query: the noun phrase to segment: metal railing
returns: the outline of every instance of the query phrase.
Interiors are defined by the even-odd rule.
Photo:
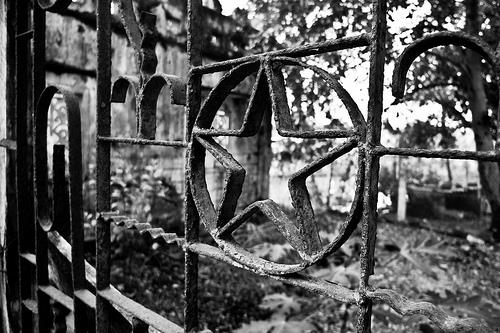
[[[49,332],[52,326],[64,331],[66,314],[74,312],[74,332],[147,332],[150,326],[162,332],[197,332],[200,327],[198,320],[198,255],[204,256],[347,303],[358,305],[357,332],[370,332],[373,301],[383,301],[401,315],[423,314],[445,332],[478,332],[487,330],[480,321],[452,317],[428,302],[413,302],[391,290],[372,289],[368,278],[373,274],[377,228],[377,199],[380,156],[394,155],[500,161],[499,151],[475,152],[452,150],[437,151],[418,149],[385,147],[380,144],[385,51],[387,3],[382,0],[372,0],[373,23],[371,32],[310,45],[259,54],[207,65],[202,64],[201,0],[188,0],[187,5],[187,48],[190,70],[187,79],[155,72],[157,61],[155,53],[155,15],[142,12],[138,23],[131,0],[119,0],[122,20],[130,42],[135,51],[140,73],[111,80],[111,0],[97,0],[96,16],[97,26],[97,190],[96,269],[84,261],[80,113],[77,100],[68,88],[45,85],[45,11],[57,12],[66,9],[72,0],[39,0],[34,2],[32,31],[30,28],[30,8],[28,0],[17,0],[16,5],[16,132],[19,251],[19,298],[22,305],[20,324],[23,332],[31,332],[37,327],[40,332]],[[110,156],[111,142],[126,145],[156,145],[171,149],[185,149],[185,237],[181,238],[127,216],[120,216],[110,210]],[[110,283],[110,223],[139,231],[165,243],[176,243],[185,250],[185,322],[182,328],[121,294]],[[247,137],[257,135],[265,110],[271,110],[275,117],[278,133],[286,137],[330,139],[343,137],[348,140],[291,176],[289,188],[297,220],[291,220],[272,199],[254,202],[240,212],[236,210],[246,171],[231,154],[213,139],[219,136]],[[311,69],[329,85],[345,105],[354,126],[353,130],[337,129],[314,131],[298,131],[293,128],[285,90],[285,84],[282,69],[285,65]],[[356,147],[359,157],[355,197],[349,215],[341,226],[339,235],[327,246],[321,243],[305,179]],[[356,103],[335,77],[323,70],[300,61],[304,57],[365,46],[370,54],[369,97],[366,121]],[[281,264],[257,257],[238,244],[230,235],[256,211],[263,212],[300,255],[301,261],[294,264]],[[360,284],[356,290],[306,275],[302,271],[340,248],[359,225],[362,237]],[[394,71],[393,92],[398,99],[403,97],[407,71],[417,56],[435,46],[455,44],[477,51],[499,72],[500,63],[493,50],[482,40],[464,33],[440,32],[425,37],[408,46],[398,60]],[[65,193],[64,174],[65,167],[64,147],[54,147],[53,175],[54,215],[50,216],[46,129],[48,108],[55,93],[62,93],[68,114],[70,193]],[[250,74],[256,78],[242,127],[236,130],[215,130],[210,126],[226,95]],[[156,103],[163,86],[168,89],[173,103],[186,106],[186,135],[183,141],[156,141]],[[129,86],[136,93],[137,138],[112,137],[110,104],[124,102]],[[207,152],[220,162],[226,172],[222,198],[216,206],[210,198],[205,178],[205,156]],[[49,250],[57,252],[70,267],[71,287],[55,287],[49,279]],[[27,176],[30,152],[27,128],[29,117],[28,92],[31,85],[36,103],[34,115],[34,192]],[[226,72],[202,104],[201,91],[202,75],[216,72]],[[217,243],[217,247],[201,243],[198,237],[201,222]],[[15,147],[11,141],[2,141],[2,146]],[[71,230],[64,226],[68,217],[71,222]],[[33,41],[33,53],[28,52],[31,37]],[[33,64],[33,74],[26,65],[31,60]]]

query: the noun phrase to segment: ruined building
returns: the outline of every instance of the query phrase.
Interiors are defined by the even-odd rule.
[[[77,0],[61,15],[47,13],[47,83],[52,84],[63,84],[71,87],[80,97],[82,114],[83,152],[87,168],[84,173],[92,173],[93,156],[96,128],[95,114],[96,88],[96,67],[95,0]],[[156,53],[158,60],[156,71],[187,78],[186,31],[185,23],[186,11],[186,0],[142,0],[134,2],[136,13],[147,11],[156,15],[157,44]],[[271,150],[270,145],[271,129],[269,113],[259,135],[251,138],[227,138],[221,143],[229,148],[246,169],[247,173],[241,204],[245,205],[259,198],[267,198],[269,189],[268,173],[271,160]],[[203,1],[206,20],[204,55],[204,62],[208,63],[243,56],[248,39],[245,29],[229,17],[221,15],[221,5],[217,0]],[[116,156],[115,161],[132,158],[128,163],[143,162],[157,157],[159,167],[176,187],[179,192],[183,192],[183,152],[167,149],[152,151],[138,147],[135,152],[126,151]],[[133,49],[128,41],[122,24],[114,7],[112,68],[114,77],[136,74],[138,70]],[[171,105],[167,94],[162,94],[157,105],[157,139],[180,140],[184,134],[184,107]],[[214,127],[237,128],[242,121],[249,95],[251,83],[244,81],[230,95],[219,112]],[[112,109],[112,130],[115,135],[134,136],[136,123],[134,94],[129,91],[125,104],[114,103]],[[221,166],[207,156],[207,183],[215,200],[220,194],[224,175]],[[64,139],[67,130],[58,123],[66,124],[65,120],[58,119],[65,113],[57,110],[62,106],[55,101],[48,119],[51,123],[50,144]],[[220,78],[221,73],[203,77],[203,93],[207,94]]]

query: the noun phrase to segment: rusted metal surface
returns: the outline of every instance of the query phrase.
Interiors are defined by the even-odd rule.
[[[104,290],[98,291],[99,295],[107,299],[112,304],[122,309],[131,316],[140,320],[144,323],[147,323],[149,326],[162,332],[170,332],[174,333],[183,331],[182,328],[167,320],[158,314],[152,311],[124,296],[115,289],[108,288]]]
[[[53,202],[57,202],[57,205],[53,205],[53,228],[64,238],[71,243],[70,213],[69,204],[69,196],[65,174],[66,165],[65,156],[65,145],[53,145],[53,163],[52,161],[53,169]]]
[[[183,148],[187,147],[187,143],[183,142],[176,141],[154,140],[135,138],[113,137],[108,137],[98,136],[98,140],[103,142],[107,142],[120,144],[137,145],[159,146],[172,147]]]
[[[500,161],[500,151],[466,151],[450,149],[437,150],[409,148],[401,148],[377,146],[373,150],[375,154],[383,156],[384,155],[412,156],[416,157],[431,158],[458,159],[468,160],[489,161],[496,162]]]
[[[199,261],[197,253],[186,249],[185,254],[185,286],[184,329],[186,333],[196,332],[199,330],[198,277],[198,267]],[[188,19],[187,26],[187,47],[188,59],[190,68],[202,65],[202,0],[187,0]],[[199,214],[194,204],[190,179],[191,175],[189,157],[189,150],[186,151],[185,174],[185,200],[184,198],[185,238],[187,243],[199,242]],[[199,109],[201,105],[201,99],[202,77],[191,72],[188,77],[187,83],[186,102],[186,109],[185,140],[192,145],[192,136],[194,123],[198,115]]]
[[[495,54],[495,50],[490,47],[491,46],[480,38],[463,32],[439,32],[424,36],[407,46],[398,59],[394,68],[392,89],[393,95],[397,98],[402,98],[404,94],[407,73],[411,65],[417,57],[432,48],[440,46],[455,45],[464,47],[479,53],[495,70],[497,74],[500,69],[500,60]]]
[[[30,93],[32,86],[29,64],[31,59],[29,59],[31,38],[29,33],[23,36],[20,35],[32,31],[29,20],[30,13],[29,6],[29,1],[25,0],[16,1],[15,18],[16,29],[15,52],[16,59],[15,64],[15,93],[16,99],[15,103],[16,135],[16,184],[18,239],[19,253],[35,253],[35,239],[34,204],[32,180],[32,171],[29,167],[32,156],[28,140],[31,133],[29,119],[29,105],[31,98]],[[28,332],[34,328],[33,316],[27,304],[36,297],[32,293],[32,286],[34,282],[33,270],[23,260],[19,260],[19,281],[20,291],[19,300],[21,316],[21,330]]]
[[[136,75],[125,76],[121,76],[116,79],[113,85],[111,95],[111,102],[118,103],[124,103],[130,86],[134,92],[136,100],[136,109],[137,131],[138,137],[147,140],[155,140],[156,132],[156,116],[157,102],[160,94],[163,88],[167,87],[172,104],[179,105],[185,105],[186,100],[185,83],[178,77],[161,73],[150,75],[143,71],[143,76]]]
[[[363,147],[359,152],[365,157],[365,173],[363,197],[363,208],[361,232],[362,240],[361,248],[360,281],[359,287],[360,299],[358,306],[358,318],[357,329],[359,333],[369,333],[371,329],[372,307],[372,300],[366,297],[366,291],[369,287],[369,277],[373,274],[374,266],[374,256],[377,227],[377,201],[378,189],[379,157],[373,154],[371,147],[380,144],[383,104],[384,74],[386,31],[387,1],[382,0],[373,0],[372,5],[372,12],[373,18],[371,36],[370,54],[369,93],[366,137]]]
[[[113,102],[124,103],[129,85],[132,86],[135,94],[136,102],[137,133],[139,138],[150,140],[155,140],[156,134],[156,106],[159,95],[163,87],[167,86],[169,91],[172,104],[185,105],[185,83],[178,77],[161,73],[155,74],[157,63],[158,62],[155,51],[155,47],[157,42],[156,33],[156,16],[150,13],[144,12],[140,13],[140,22],[138,22],[134,10],[132,0],[123,0],[119,2],[120,16],[129,40],[135,50],[136,60],[139,70],[139,74],[119,77],[114,82],[111,94]]]
[[[387,304],[398,313],[403,316],[424,315],[437,325],[437,327],[445,332],[475,332],[479,333],[486,332],[492,332],[492,330],[488,328],[486,324],[475,319],[471,318],[458,318],[450,316],[443,310],[429,302],[414,302],[399,294],[392,290],[382,289],[378,289],[373,291],[367,291],[367,297],[374,300],[381,301]]]
[[[205,65],[202,61],[202,0],[187,1],[187,48],[190,70],[187,79],[157,72],[155,16],[149,13],[135,13],[132,0],[119,0],[118,5],[124,29],[135,52],[139,72],[117,78],[111,83],[111,0],[98,0],[96,9],[98,54],[97,79],[97,189],[96,270],[84,261],[83,236],[81,130],[78,100],[68,88],[45,85],[45,11],[61,12],[70,4],[71,0],[37,0],[30,26],[28,1],[19,0],[16,5],[16,141],[2,140],[0,146],[17,151],[17,175],[31,174],[24,159],[32,155],[27,141],[30,134],[29,91],[36,102],[34,142],[36,203],[29,194],[32,183],[28,177],[17,177],[17,195],[27,195],[18,201],[19,258],[23,332],[33,331],[32,314],[37,314],[39,332],[48,332],[53,323],[57,331],[65,330],[65,314],[73,311],[75,332],[146,332],[151,328],[163,332],[198,332],[201,326],[198,319],[198,256],[202,255],[358,307],[357,332],[370,333],[373,301],[383,301],[401,315],[423,314],[445,332],[490,332],[479,320],[453,318],[438,307],[426,302],[413,302],[391,290],[372,289],[369,283],[374,267],[377,226],[377,206],[379,158],[386,155],[479,160],[500,162],[499,150],[481,152],[384,147],[380,144],[386,32],[386,0],[372,0],[372,32]],[[110,150],[113,144],[185,148],[185,238],[110,210]],[[161,244],[176,244],[185,250],[185,319],[183,328],[121,294],[110,283],[110,227],[111,223],[137,232]],[[346,140],[291,176],[288,185],[296,218],[291,218],[270,198],[254,202],[238,212],[237,207],[246,173],[241,163],[214,139],[223,136],[250,137],[258,134],[265,113],[270,110],[274,115],[278,133],[284,137]],[[308,69],[325,82],[344,104],[352,121],[353,129],[303,130],[294,127],[287,99],[283,71],[287,66]],[[355,195],[348,217],[339,227],[338,237],[326,244],[322,244],[305,179],[352,151],[358,154]],[[366,120],[355,101],[336,78],[327,71],[307,64],[303,57],[367,46],[370,57],[368,116]],[[300,256],[300,260],[292,264],[282,264],[258,257],[236,242],[231,233],[246,223],[255,212],[260,212],[269,219]],[[492,48],[478,37],[458,32],[439,32],[422,38],[409,45],[397,61],[393,75],[393,94],[398,99],[403,98],[407,72],[415,59],[431,48],[442,45],[458,45],[477,51],[500,74],[500,61]],[[302,271],[338,250],[347,241],[359,224],[362,237],[360,284],[356,290],[305,275]],[[46,127],[50,102],[56,92],[62,95],[67,107],[69,135],[69,193],[66,188],[64,146],[54,146],[53,175],[53,216],[50,209]],[[211,127],[217,111],[234,88],[251,75],[256,77],[240,129],[226,130]],[[157,102],[162,89],[167,91],[173,104],[186,106],[185,138],[181,142],[156,139]],[[124,102],[130,89],[136,99],[137,137],[112,137],[110,104]],[[225,169],[223,196],[218,203],[212,202],[206,182],[205,160],[207,153],[213,156]],[[72,290],[51,285],[48,272],[48,249],[52,247],[70,268]],[[201,80],[204,74],[225,72],[202,104]],[[217,246],[199,243],[199,222],[206,227]],[[31,60],[33,64],[32,78],[27,65]],[[36,279],[29,273],[36,266]],[[28,48],[33,37],[33,54]],[[53,319],[51,301],[56,304]]]
[[[236,261],[255,271],[271,274],[288,274],[302,270],[322,259],[340,246],[347,240],[359,221],[363,175],[358,173],[356,197],[349,217],[341,229],[342,233],[330,244],[322,246],[319,236],[305,181],[311,175],[359,145],[360,141],[366,130],[366,123],[358,107],[351,96],[332,75],[323,70],[287,56],[296,56],[295,48],[279,52],[277,58],[268,53],[259,58],[250,58],[249,62],[238,65],[226,73],[215,88],[210,92],[197,117],[188,156],[190,162],[189,174],[193,196],[200,218],[221,248]],[[323,157],[313,162],[290,178],[289,188],[296,214],[296,221],[290,220],[277,204],[269,200],[254,203],[237,215],[235,211],[245,177],[245,171],[229,152],[210,137],[215,136],[251,136],[256,134],[266,108],[271,109],[275,116],[278,133],[283,136],[305,138],[303,137],[325,138],[352,137],[345,144],[333,149]],[[355,130],[334,129],[322,131],[303,131],[294,129],[287,100],[282,70],[283,66],[297,66],[310,69],[329,84],[347,108]],[[230,234],[245,222],[255,211],[259,211],[269,218],[288,241],[297,251],[304,261],[293,265],[278,264],[257,257],[234,242]],[[246,77],[258,73],[241,128],[237,130],[220,130],[211,128],[216,113],[229,93]],[[221,201],[216,205],[212,202],[205,180],[205,159],[207,151],[225,168],[226,177]],[[360,158],[360,170],[364,170],[364,160]]]
[[[455,158],[498,161],[499,152],[473,152],[450,150],[439,151],[405,148],[387,148],[380,145],[386,30],[386,1],[373,1],[373,25],[370,33],[315,45],[266,53],[192,68],[190,76],[194,77],[227,70],[216,87],[209,94],[198,114],[191,139],[188,143],[189,176],[194,200],[200,218],[218,245],[219,249],[193,242],[186,242],[186,247],[197,253],[261,274],[290,283],[290,277],[340,248],[357,226],[361,222],[362,244],[360,286],[347,301],[346,293],[331,294],[327,296],[346,302],[356,303],[359,307],[358,332],[369,332],[371,325],[371,309],[373,300],[383,300],[401,314],[424,313],[441,328],[448,332],[463,330],[471,332],[482,327],[476,320],[450,320],[441,310],[431,305],[426,305],[426,311],[422,310],[422,305],[407,301],[394,292],[374,292],[370,290],[369,276],[373,274],[377,225],[377,205],[379,158],[384,155],[402,155],[435,158]],[[258,130],[262,117],[260,113],[264,108],[271,108],[276,121],[278,133],[282,136],[325,139],[338,138],[350,138],[346,143],[333,149],[325,156],[313,162],[292,176],[289,181],[289,189],[297,220],[292,220],[283,213],[280,207],[270,200],[258,201],[248,206],[239,213],[235,211],[245,174],[241,164],[211,137],[222,136],[252,137]],[[359,163],[355,198],[348,220],[342,225],[340,235],[331,244],[323,245],[319,239],[313,211],[305,182],[307,177],[357,146]],[[293,127],[285,90],[286,84],[282,72],[283,66],[297,66],[310,69],[329,84],[347,108],[353,124],[354,130],[335,129],[324,131],[301,131]],[[335,78],[325,71],[307,64],[294,58],[369,45],[370,61],[368,116],[366,122],[353,99]],[[302,257],[304,262],[286,265],[273,262],[257,257],[236,243],[230,234],[245,223],[256,210],[267,217]],[[487,44],[474,37],[459,33],[439,33],[424,38],[409,46],[398,61],[394,74],[394,95],[399,98],[403,96],[406,73],[414,59],[421,53],[432,47],[450,44],[465,46],[477,51],[497,69],[496,58]],[[217,110],[231,91],[246,77],[256,74],[256,79],[242,125],[239,129],[227,130],[211,128]],[[212,202],[206,183],[204,160],[208,152],[223,166],[226,175],[222,199],[219,203]],[[301,287],[321,293],[321,282],[315,281]]]
[[[97,22],[97,101],[96,105],[97,135],[109,137],[111,133],[111,114],[110,110],[111,86],[111,0],[97,0],[96,10]],[[96,301],[96,333],[107,333],[110,329],[110,318],[111,306],[106,299],[99,295],[98,291],[110,288],[110,256],[111,246],[109,223],[98,217],[96,228],[96,288],[97,292]],[[96,205],[97,211],[110,211],[110,142],[97,140],[96,173],[97,199]]]
[[[234,67],[234,66],[268,57],[277,57],[281,56],[296,57],[302,57],[314,55],[359,47],[368,46],[370,45],[370,35],[365,33],[357,36],[335,39],[313,44],[309,44],[288,49],[269,52],[256,55],[252,55],[230,60],[206,65],[195,65],[191,70],[193,74],[201,75],[228,70]]]
[[[69,171],[71,236],[72,280],[74,295],[81,290],[85,290],[86,286],[84,255],[83,212],[82,203],[82,164],[80,111],[77,97],[64,87],[48,86],[40,95],[37,105],[35,116],[35,178],[37,203],[36,210],[38,223],[37,230],[37,251],[36,249],[38,286],[49,286],[48,263],[48,239],[46,233],[52,230],[54,225],[50,212],[48,179],[47,128],[48,124],[47,117],[52,99],[56,93],[61,94],[66,105],[69,137]],[[48,294],[38,292],[39,324],[42,331],[50,331],[51,323],[46,321],[50,318],[50,304]],[[87,332],[86,306],[76,295],[73,299],[73,309],[75,321],[79,325],[75,325],[75,332]],[[41,304],[41,299],[46,299],[45,304]],[[40,314],[43,309],[46,313]]]

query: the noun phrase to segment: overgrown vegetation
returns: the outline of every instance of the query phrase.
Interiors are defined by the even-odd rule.
[[[378,231],[376,269],[371,281],[375,287],[394,289],[413,300],[430,301],[439,305],[455,316],[471,316],[484,319],[492,327],[499,327],[500,293],[496,275],[500,268],[500,253],[497,246],[487,245],[472,236],[467,239],[449,237],[433,231],[412,228],[408,225],[381,224]],[[356,307],[343,304],[336,301],[270,280],[212,260],[200,258],[200,286],[201,323],[214,332],[355,332]],[[115,228],[113,234],[112,283],[126,295],[178,323],[183,323],[184,253],[176,246],[161,247],[136,232]],[[181,208],[179,195],[167,180],[156,177],[146,167],[133,170],[125,169],[113,177],[114,207],[122,209],[128,213],[150,211],[145,215],[139,216],[171,232],[182,232],[182,219]],[[297,260],[296,254],[272,225],[255,216],[254,222],[239,229],[235,235],[236,239],[247,248],[262,257],[281,262],[292,262]],[[341,249],[319,264],[308,269],[307,273],[354,289],[358,287],[359,267],[360,235],[355,233]],[[419,316],[403,318],[386,306],[379,304],[374,307],[374,332],[438,332],[426,318]],[[335,237],[338,225],[346,216],[330,211],[317,213],[322,239],[327,240]],[[173,204],[160,209],[144,209],[145,203],[153,206],[158,197]],[[466,230],[472,234],[478,225],[472,220]],[[207,233],[201,233],[202,242],[213,243]],[[444,222],[435,220],[426,223],[438,225]],[[483,220],[482,224],[485,230],[488,222]]]

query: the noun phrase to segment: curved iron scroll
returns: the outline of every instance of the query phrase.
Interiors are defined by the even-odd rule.
[[[418,56],[435,47],[451,45],[462,46],[474,51],[481,55],[494,69],[497,76],[500,72],[500,59],[495,55],[495,51],[484,41],[480,38],[463,32],[437,32],[423,37],[415,41],[405,48],[403,52],[398,58],[396,62],[393,74],[392,91],[394,97],[398,98],[402,98],[404,94],[407,73],[411,65]]]
[[[255,271],[280,275],[297,272],[317,262],[338,249],[349,237],[356,227],[361,218],[364,169],[364,160],[361,148],[357,178],[355,196],[349,216],[340,227],[340,233],[334,240],[325,246],[322,246],[307,188],[305,184],[306,178],[358,146],[359,141],[358,137],[364,135],[366,123],[358,107],[350,95],[332,75],[325,71],[292,58],[284,57],[264,58],[239,65],[224,75],[205,100],[195,123],[192,146],[189,152],[191,186],[194,200],[201,219],[221,249],[234,260]],[[276,203],[269,199],[253,203],[236,215],[236,209],[245,177],[245,170],[233,157],[230,153],[216,142],[212,137],[222,135],[246,137],[255,135],[259,129],[265,109],[272,109],[276,120],[278,132],[283,136],[328,138],[351,137],[347,142],[333,149],[320,159],[314,161],[292,176],[289,181],[289,189],[297,220],[291,220]],[[355,129],[353,131],[338,129],[319,131],[299,131],[292,129],[290,112],[286,99],[285,84],[282,73],[282,66],[297,66],[312,70],[330,86],[347,108]],[[236,243],[231,234],[258,211],[265,215],[298,253],[303,260],[298,264],[281,264],[260,258],[256,256]],[[236,130],[223,130],[210,128],[217,111],[230,92],[247,77],[256,73],[256,78],[241,128]],[[215,209],[206,185],[204,165],[206,150],[224,167],[226,173],[222,198]]]
[[[82,165],[80,116],[79,103],[78,99],[68,88],[59,86],[48,86],[42,93],[39,99],[35,115],[35,145],[37,148],[35,151],[35,179],[37,202],[37,217],[39,223],[45,231],[50,231],[54,225],[50,214],[50,207],[48,191],[48,170],[47,147],[47,117],[52,99],[56,93],[60,93],[63,97],[66,107],[68,120],[70,175],[71,219],[83,225],[82,194]]]
[[[156,136],[156,122],[157,102],[161,91],[163,87],[167,87],[172,104],[179,105],[185,105],[186,86],[184,81],[176,76],[159,73],[151,76],[143,83],[141,83],[141,77],[137,76],[121,76],[117,78],[113,84],[111,94],[111,102],[118,103],[124,103],[126,98],[129,87],[132,87],[136,100],[136,115],[137,133],[139,138],[154,140]]]
[[[91,295],[87,288],[85,271],[84,248],[82,181],[81,122],[78,98],[67,88],[60,86],[48,86],[42,92],[38,101],[35,116],[35,160],[36,210],[38,222],[43,231],[37,230],[37,261],[40,266],[47,261],[48,251],[41,252],[40,244],[46,244],[48,239],[48,232],[53,230],[53,221],[49,214],[48,175],[47,144],[47,132],[48,122],[47,117],[52,99],[56,93],[60,93],[66,105],[68,124],[69,158],[70,217],[71,229],[71,260],[72,272],[71,277],[74,297],[73,302],[73,309],[76,323],[82,326],[77,329],[85,332],[87,326],[86,299]],[[40,285],[47,283],[48,288],[48,272],[44,269],[39,270],[44,277],[39,276],[39,280],[45,280]],[[58,298],[63,300],[67,296],[56,290],[56,294],[63,294]],[[61,205],[57,201],[54,205]]]

